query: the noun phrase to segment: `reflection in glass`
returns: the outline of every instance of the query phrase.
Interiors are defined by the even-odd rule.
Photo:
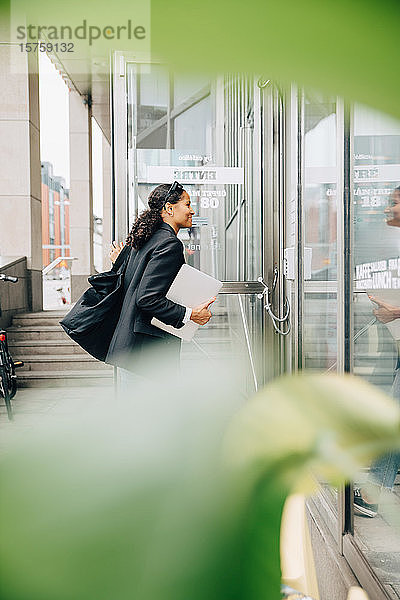
[[[223,103],[217,107],[217,101],[222,95],[215,93],[217,82],[210,86],[210,93],[204,97],[193,98],[193,90],[207,92],[203,79],[190,78],[184,86],[183,79],[175,79],[174,95],[171,88],[173,80],[162,65],[152,65],[150,70],[142,70],[139,65],[128,65],[128,137],[129,222],[146,207],[147,197],[153,187],[167,179],[178,179],[189,193],[195,212],[192,228],[179,234],[185,247],[186,262],[221,280],[254,280],[261,274],[261,195],[254,192],[253,152],[254,148],[254,79],[242,76],[230,76],[224,89]],[[189,170],[225,166],[235,167],[244,166],[244,184],[215,183],[211,180],[193,180]],[[148,169],[166,167],[167,171],[160,171],[160,181],[148,178]],[[179,90],[180,111],[177,115],[167,101],[173,94],[177,102]],[[142,106],[158,119],[143,120]],[[226,116],[217,123],[217,110]],[[165,112],[165,116],[159,119],[159,109]],[[241,202],[239,216],[238,201],[240,196]],[[225,80],[221,78],[219,85],[224,85]],[[182,95],[185,90],[189,96]]]
[[[174,125],[175,147],[183,152],[208,156],[212,156],[212,126],[214,122],[213,107],[210,96],[208,96],[174,119]]]
[[[337,353],[337,259],[336,158],[336,103],[331,99],[313,94],[307,94],[305,101],[305,169],[304,212],[305,246],[312,250],[311,282],[306,282],[305,288],[304,343],[304,368],[318,371],[335,370]]]
[[[244,166],[244,186],[226,185],[225,210],[226,236],[226,279],[231,280],[256,280],[262,271],[262,259],[261,255],[262,241],[261,214],[261,198],[258,188],[257,183],[260,172],[259,166],[253,157],[258,153],[257,144],[257,139],[254,132],[255,114],[255,95],[253,78],[243,75],[224,75],[224,165],[232,167]]]
[[[128,65],[128,127],[129,221],[146,208],[148,195],[153,188],[167,179],[180,181],[190,195],[195,214],[192,228],[179,231],[179,237],[184,244],[185,262],[223,281],[254,278],[261,274],[261,195],[253,193],[254,80],[249,77],[231,75],[226,88],[224,78],[214,81],[207,90],[208,80],[198,77],[169,76],[165,68],[160,66],[142,69],[137,65]],[[212,310],[213,318],[207,326],[199,329],[193,342],[183,345],[182,364],[199,356],[208,356],[211,361],[236,361],[239,367],[244,369],[243,394],[248,396],[263,380],[263,349],[261,339],[263,331],[263,303],[253,294],[220,295]],[[212,179],[197,181],[190,174],[202,169],[223,166],[245,167],[245,184],[233,184],[228,181],[216,184]],[[240,222],[237,217],[237,199],[242,198]],[[159,181],[156,175],[149,177],[149,169],[159,169]],[[216,94],[217,85],[223,93]],[[222,104],[217,105],[222,96]]]
[[[138,66],[137,90],[138,102],[138,132],[145,130],[167,114],[169,89],[169,73],[165,66],[152,64],[144,67]]]
[[[262,332],[260,325],[262,321],[262,306],[255,294],[220,294],[212,309],[213,317],[205,327],[200,327],[192,341],[188,342],[183,342],[181,356],[182,369],[193,364],[197,360],[207,358],[213,366],[218,365],[235,369],[235,373],[241,373],[242,388],[241,392],[245,398],[251,396],[255,390],[255,380],[260,387],[262,381],[263,373]]]
[[[361,106],[356,106],[354,113],[354,280],[353,322],[355,336],[360,335],[354,343],[354,372],[387,392],[400,402],[400,377],[398,351],[400,339],[400,298],[400,221],[396,220],[398,198],[395,191],[400,182],[400,122]],[[392,589],[400,582],[398,558],[400,551],[400,539],[391,526],[387,516],[387,510],[400,517],[400,487],[397,472],[400,465],[400,454],[392,453],[367,466],[355,485],[354,502],[354,530],[356,539],[360,542],[369,562]],[[374,518],[373,527],[369,518]]]
[[[211,82],[208,76],[196,74],[197,75],[186,73],[184,74],[174,74],[174,106],[177,106],[203,89]]]
[[[304,208],[304,245],[308,252],[312,252],[311,267],[311,281],[305,281],[304,290],[304,347],[303,364],[305,369],[324,372],[336,370],[337,364],[337,205],[336,182],[337,178],[336,155],[336,101],[315,93],[307,93],[305,97],[304,116],[305,139],[304,144],[305,159]],[[321,481],[322,488],[329,503],[337,508],[337,492]],[[306,263],[306,253],[304,257]]]

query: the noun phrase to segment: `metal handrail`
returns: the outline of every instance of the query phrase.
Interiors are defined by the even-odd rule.
[[[263,299],[265,295],[266,302],[264,306],[271,319],[275,332],[283,336],[287,336],[291,332],[290,304],[287,297],[285,297],[284,308],[285,313],[283,317],[280,317],[272,311],[271,296],[274,292],[278,281],[279,273],[277,266],[274,267],[274,278],[271,290],[263,280],[262,276],[258,277],[258,281],[264,286],[263,292],[257,295],[259,299]],[[286,330],[282,329],[285,324],[286,326]]]
[[[61,261],[66,260],[77,260],[77,257],[61,256],[53,260],[50,264],[43,268],[42,273],[44,275],[45,275],[58,265]]]

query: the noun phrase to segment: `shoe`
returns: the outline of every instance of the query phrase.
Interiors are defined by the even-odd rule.
[[[353,499],[354,513],[358,514],[372,518],[376,516],[378,512],[378,504],[371,504],[365,501],[362,497],[360,488],[354,488],[353,493]]]

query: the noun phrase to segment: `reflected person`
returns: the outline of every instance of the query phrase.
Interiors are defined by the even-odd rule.
[[[400,464],[400,452],[392,451],[383,456],[371,465],[367,481],[363,488],[354,488],[354,512],[371,518],[375,517],[378,511],[378,506],[380,495],[383,489],[392,491]],[[380,322],[384,324],[388,323],[396,319],[400,318],[400,306],[394,306],[382,301],[374,296],[368,296],[378,307],[372,312]],[[400,185],[393,190],[391,197],[391,206],[385,209],[385,213],[387,216],[387,226],[400,227]],[[400,403],[400,341],[398,341],[398,356],[391,393],[392,397]]]

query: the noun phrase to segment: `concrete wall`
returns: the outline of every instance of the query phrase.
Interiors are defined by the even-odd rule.
[[[340,555],[337,545],[331,533],[325,524],[314,503],[310,501],[307,506],[308,518],[311,539],[317,576],[320,600],[346,600],[350,586],[359,586],[359,583],[344,557]]]
[[[30,281],[30,305],[33,310],[40,310],[42,306],[42,258],[41,181],[38,58],[36,53],[23,53],[17,44],[4,44],[0,46],[0,137],[3,141],[0,148],[0,256],[26,256],[28,273]]]
[[[111,147],[103,133],[102,138],[102,156],[103,192],[103,268],[106,272],[111,266],[111,262],[109,258],[109,250],[112,239],[112,184],[111,161]]]
[[[13,315],[22,312],[28,312],[30,307],[29,296],[30,298],[30,285],[31,279],[27,267],[27,261],[26,257],[13,258],[0,256],[0,272],[10,276],[15,276],[19,278],[18,283],[0,282],[0,327],[5,328],[9,327],[11,323]]]
[[[93,208],[91,166],[91,112],[84,103],[84,98],[72,90],[69,95],[70,152],[70,235],[71,255],[79,259],[72,262],[71,281],[71,294],[72,302],[76,300],[88,287],[87,277],[94,273],[93,254]]]

